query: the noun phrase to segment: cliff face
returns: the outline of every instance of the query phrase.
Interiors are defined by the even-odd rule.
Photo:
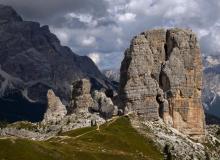
[[[167,124],[176,128],[182,132],[189,135],[196,136],[204,135],[204,114],[201,100],[202,78],[202,62],[199,48],[196,36],[190,30],[174,29],[165,30],[160,29],[144,32],[137,36],[132,40],[130,48],[126,50],[124,59],[121,68],[121,74],[119,94],[123,102],[126,107],[125,110],[132,111],[147,120],[155,120],[162,118]]]
[[[61,99],[64,104],[68,104],[71,97],[71,84],[76,80],[83,78],[89,78],[95,85],[95,87],[109,87],[109,82],[98,69],[91,59],[85,56],[79,56],[72,52],[68,47],[62,46],[56,36],[50,32],[48,26],[40,26],[40,24],[36,22],[24,21],[11,7],[0,5],[0,104],[2,100],[1,98],[7,95],[7,99],[19,92],[26,100],[32,103],[47,103],[47,90],[52,88],[56,95]],[[21,106],[10,106],[11,110],[10,113],[3,113],[3,108],[1,111],[1,118],[6,119],[11,118],[13,119],[14,115],[10,115],[20,109],[16,108]],[[23,120],[22,116],[17,115],[21,120]]]

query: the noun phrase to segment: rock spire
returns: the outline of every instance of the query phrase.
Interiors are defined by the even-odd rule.
[[[147,120],[157,120],[161,118],[168,124],[186,134],[196,137],[204,135],[204,113],[201,101],[202,79],[202,63],[199,45],[196,36],[192,31],[175,28],[166,30],[162,29],[153,30],[144,32],[134,37],[131,43],[130,48],[126,50],[124,59],[121,66],[121,75],[119,91],[119,95],[123,102],[124,110],[132,111]]]

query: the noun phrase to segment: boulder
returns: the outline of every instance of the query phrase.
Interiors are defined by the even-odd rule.
[[[112,117],[114,112],[114,106],[110,98],[105,97],[101,97],[103,98],[100,98],[99,105],[100,103],[100,114],[107,119]]]
[[[113,116],[119,115],[118,114],[118,107],[114,105],[111,99],[112,98],[107,97],[105,93],[98,91],[94,91],[93,93],[93,97],[94,101],[98,104],[98,107],[95,104],[92,108],[92,110],[97,110],[97,107],[99,110],[97,111],[101,113],[99,114],[106,119],[108,119],[112,117]]]

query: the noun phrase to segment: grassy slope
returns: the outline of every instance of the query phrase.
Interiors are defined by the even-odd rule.
[[[137,133],[137,131],[132,128],[130,124],[129,119],[125,117],[121,117],[115,121],[113,121],[101,126],[99,132],[93,127],[79,129],[64,133],[47,141],[43,142],[32,141],[20,139],[0,139],[0,159],[9,160],[31,160],[29,159],[38,160],[71,160],[69,159],[78,160],[142,160],[142,159],[149,160],[158,160],[163,159],[161,154],[154,145],[152,141],[145,138]]]

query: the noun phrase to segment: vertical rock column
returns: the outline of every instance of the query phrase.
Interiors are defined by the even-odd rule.
[[[156,120],[161,117],[167,123],[180,131],[189,135],[196,136],[204,135],[204,115],[201,100],[202,74],[202,64],[199,46],[195,35],[190,30],[176,29],[162,30],[164,29],[159,29],[141,33],[141,34],[133,38],[129,49],[126,50],[124,59],[121,66],[121,75],[119,91],[119,95],[123,103],[124,110],[132,111],[147,120]]]
[[[125,57],[122,63],[121,70],[120,89],[119,93],[126,107],[130,111],[135,111],[138,115],[148,119],[158,119],[159,116],[158,111],[159,105],[157,102],[156,98],[159,89],[159,85],[155,79],[151,75],[154,68],[154,56],[152,50],[151,50],[149,41],[146,39],[145,35],[139,35],[133,39],[130,47],[125,53]]]
[[[58,122],[64,118],[67,113],[66,107],[64,106],[59,98],[60,97],[57,97],[53,91],[53,90],[49,89],[51,90],[48,90],[47,96],[48,106],[46,113],[44,115],[43,123],[54,123]]]
[[[76,81],[73,83],[72,94],[72,99],[70,108],[68,110],[69,113],[77,112],[82,110],[83,112],[86,108],[87,111],[89,107],[93,106],[93,102],[94,103],[90,93],[91,88],[91,84],[89,80],[85,79],[81,79],[81,80]]]
[[[200,50],[196,36],[191,31],[178,29],[167,30],[167,41],[166,45],[168,58],[164,67],[162,70],[162,73],[167,76],[170,82],[170,89],[166,91],[167,96],[170,106],[171,110],[171,114],[173,118],[173,127],[176,128],[182,132],[192,136],[196,138],[197,137],[204,134],[205,130],[204,123],[204,113],[201,100],[202,80],[202,62],[201,57]]]

